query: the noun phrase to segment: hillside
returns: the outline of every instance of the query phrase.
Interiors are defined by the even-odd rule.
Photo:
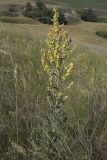
[[[95,34],[97,31],[99,31],[99,30],[106,30],[107,27],[107,23],[91,23],[91,22],[83,22],[83,21],[81,21],[78,24],[75,24],[75,25],[69,25],[67,27],[68,30],[68,29],[72,38],[74,41],[77,41],[83,44],[87,44],[87,47],[90,47],[92,45],[92,46],[94,45],[96,49],[97,48],[97,50],[99,50],[99,48],[103,48],[104,47],[104,51],[106,49],[106,46],[107,46],[107,40],[103,38],[99,37]],[[43,35],[46,35],[46,33],[47,33],[50,27],[51,26],[45,25],[31,18],[24,17],[21,15],[21,13],[18,13],[19,14],[19,16],[15,16],[15,17],[2,16],[2,15],[0,16],[1,22],[0,24],[1,27],[0,27],[0,30],[10,30],[14,31],[14,28],[16,30],[17,27],[17,32],[23,31],[23,28],[24,28],[24,32],[28,33],[27,32],[30,33],[32,31],[33,34],[39,34],[39,35],[43,34]],[[66,8],[66,11],[67,9],[70,9],[70,6],[68,6],[69,3],[72,3],[73,5],[71,5],[71,8],[77,4],[78,6],[77,7],[81,7],[82,6],[82,9],[83,7],[90,7],[90,5],[93,5],[94,6],[96,5],[96,9],[98,5],[100,5],[100,1],[97,0],[95,1],[87,1],[87,4],[86,1],[84,1],[83,0],[81,1],[81,6],[79,6],[80,4],[79,3],[78,0],[75,1],[72,0],[72,2],[70,0],[65,1],[54,1],[54,0],[46,0],[46,3],[48,7],[55,7],[56,5],[58,7]],[[2,11],[4,9],[7,10],[7,8],[9,8],[10,5],[14,4],[16,7],[18,11],[18,9],[23,8],[25,5],[27,1],[27,0],[15,0],[14,2],[13,0],[8,0],[8,2],[6,0],[2,0],[0,1],[1,14],[2,14]],[[100,14],[101,16],[107,16],[106,12],[105,12],[105,10],[102,10],[100,11],[98,10],[97,12],[98,12],[98,14]],[[30,0],[31,3],[34,5],[35,5],[35,3],[34,0]],[[106,1],[103,0],[105,2],[101,2],[102,5],[107,6],[103,4],[106,4]],[[84,6],[85,2],[87,6]],[[77,1],[78,3],[76,3]],[[5,22],[4,24],[3,22]],[[99,47],[97,47],[99,45]]]
[[[107,1],[105,0],[44,0],[44,2],[48,3],[46,4],[55,5],[59,5],[66,6],[66,5],[70,7],[71,6],[73,8],[88,8],[90,7],[103,10],[107,11]],[[28,0],[8,0],[8,3],[7,0],[0,0],[0,4],[24,4],[28,2],[28,1]],[[35,4],[35,1],[33,0],[29,0],[29,1],[30,2],[34,4]]]
[[[70,25],[66,27],[68,30],[72,39],[77,42],[85,45],[89,48],[91,49],[92,46],[92,48],[94,47],[97,49],[94,51],[100,53],[101,51],[101,49],[105,51],[107,51],[107,40],[103,38],[99,37],[94,33],[97,31],[102,30],[106,30],[107,26],[107,24],[96,23],[82,22],[78,24],[70,26]],[[13,31],[20,32],[20,33],[23,32],[33,35],[35,35],[34,34],[41,37],[42,35],[46,37],[49,30],[50,30],[50,26],[35,22],[36,21],[30,21],[28,22],[32,24],[14,24],[4,23],[0,23],[0,30],[7,30],[11,32],[15,32]],[[23,23],[25,22],[23,21],[22,21]]]
[[[48,0],[46,1],[53,2],[57,2],[64,3],[70,5],[72,6],[70,7],[77,8],[89,8],[90,7],[103,10],[107,11],[107,1],[105,0],[57,0],[59,1],[53,0]]]
[[[27,0],[0,0],[0,160],[107,160],[107,20],[106,1],[102,0],[102,2],[97,0],[92,1],[78,0],[45,0],[46,4],[39,2],[36,5],[35,0],[29,0],[29,4]],[[81,13],[88,13],[83,11],[88,11],[89,19],[91,16],[91,21],[82,20]],[[59,18],[66,20],[66,23],[59,23]],[[90,7],[94,7],[94,10],[89,9],[83,10],[83,8],[87,8]],[[99,17],[93,22],[92,20],[93,16]],[[51,23],[47,22],[46,19],[51,20]],[[40,21],[40,18],[44,18],[44,21]],[[54,8],[60,8],[58,10]]]

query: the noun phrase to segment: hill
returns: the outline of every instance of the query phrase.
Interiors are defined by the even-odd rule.
[[[100,52],[101,49],[105,50],[103,51],[107,50],[107,40],[103,38],[97,36],[95,33],[100,30],[106,30],[107,26],[107,23],[92,23],[80,21],[78,24],[74,25],[68,25],[67,28],[68,29],[73,40],[77,42],[77,41],[83,45],[85,45],[92,50],[94,46],[95,49],[96,47],[96,51]],[[7,30],[14,31],[14,29],[18,31],[16,32],[25,32],[31,34],[38,34],[39,36],[44,35],[45,37],[47,33],[50,27],[51,26],[45,25],[35,20],[30,18],[24,17],[19,13],[19,16],[12,17],[4,16],[0,16],[1,23],[0,24],[0,30]],[[64,8],[69,9],[70,9],[70,5],[69,7],[68,4],[75,7],[88,7],[93,6],[97,8],[99,4],[106,6],[105,4],[107,3],[105,0],[102,2],[98,0],[92,1],[92,0],[85,2],[87,1],[81,0],[81,4],[79,0],[61,0],[56,1],[54,0],[45,0],[46,4],[50,7],[55,7],[55,6]],[[14,0],[9,0],[8,2],[5,0],[1,0],[0,2],[0,6],[1,10],[8,8],[9,8],[9,6],[13,4],[18,8],[24,7],[27,1],[28,0],[18,0],[12,1]],[[100,14],[102,17],[103,15],[107,16],[107,14],[105,10],[97,10],[97,14]],[[30,2],[34,5],[35,5],[35,1],[34,0],[30,0]]]
[[[107,0],[58,0],[57,2],[65,3],[66,4],[70,5],[74,8],[89,8],[89,7],[105,10],[107,10]],[[48,0],[50,2],[54,2],[52,1],[56,2],[56,0]]]
[[[58,23],[58,13],[56,9],[52,21],[53,19],[53,25],[44,24],[32,18],[25,17],[23,13],[27,0],[4,0],[0,0],[0,160],[80,160],[107,160],[107,39],[96,35],[96,32],[101,33],[107,33],[107,23],[89,22],[83,21],[79,18],[79,22],[74,24],[60,25]],[[47,2],[48,7],[60,7],[62,12],[65,12],[69,14],[73,12],[79,17],[77,13],[72,8],[71,1],[48,1]],[[33,6],[35,4],[35,0],[29,0]],[[13,11],[12,5],[17,9]],[[87,6],[82,5],[82,8]]]
[[[56,5],[69,6],[69,5],[74,8],[88,8],[90,7],[98,9],[105,10],[106,12],[107,8],[107,0],[44,0],[47,4],[54,5]],[[0,5],[3,4],[24,4],[28,2],[28,1],[28,0],[14,0],[16,1],[12,0],[8,0],[8,3],[7,0],[0,0]],[[33,0],[29,0],[29,1],[30,2],[34,4],[35,4],[35,1]]]

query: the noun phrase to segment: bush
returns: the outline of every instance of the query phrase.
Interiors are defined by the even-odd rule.
[[[99,36],[107,39],[107,31],[97,31],[96,34],[97,35]]]
[[[48,9],[47,8],[44,2],[40,0],[37,0],[36,3],[37,9],[40,10],[44,11]]]
[[[23,11],[24,16],[30,17],[39,21],[45,24],[52,24],[52,21],[53,13],[52,9],[47,8],[44,2],[40,0],[37,0],[36,3],[36,7],[38,8],[33,8],[31,4],[29,3],[27,3],[25,8],[24,13]],[[59,20],[58,18],[59,24],[67,24],[66,18],[65,18],[63,13],[60,9],[59,12]]]
[[[48,9],[43,1],[39,0],[36,2],[37,10],[38,14],[39,12],[39,16],[42,18],[37,19],[40,21],[46,24],[52,24],[52,21],[51,20],[53,16],[53,12],[52,9]],[[58,18],[59,24],[63,24],[61,23],[66,24],[67,24],[67,22],[64,16],[64,15],[60,9],[59,12],[59,20]]]
[[[16,9],[14,5],[11,5],[9,9],[9,12],[16,12]]]
[[[50,9],[48,9],[44,11],[42,10],[37,10],[39,9],[36,10],[31,12],[31,17],[38,20],[39,21],[45,24],[52,24],[53,22],[52,23],[53,11]],[[59,19],[58,17],[59,24],[65,24],[66,26],[67,22],[65,18],[63,13],[61,13],[63,12],[59,10]]]
[[[26,3],[26,4],[25,8],[23,12],[23,15],[27,17],[31,17],[32,6],[30,2]]]
[[[65,17],[64,16],[63,12],[60,10],[58,10],[59,14],[59,16],[58,20],[59,24],[63,24],[66,25],[67,23],[67,21]]]
[[[95,13],[93,12],[92,8],[89,8],[89,9],[82,12],[81,15],[82,20],[92,22],[96,22],[97,21],[97,17]]]

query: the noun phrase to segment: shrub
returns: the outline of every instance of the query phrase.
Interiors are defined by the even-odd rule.
[[[28,2],[28,4],[27,2],[23,12],[24,16],[29,17],[31,17],[32,6],[30,2]]]
[[[99,36],[107,39],[107,31],[97,31],[96,34],[97,35]]]
[[[58,20],[59,24],[63,24],[66,25],[67,23],[67,21],[65,17],[64,16],[63,12],[60,10],[58,10],[59,14],[59,16]]]
[[[52,21],[53,13],[52,9],[47,8],[44,2],[40,0],[37,0],[36,3],[36,8],[33,8],[30,3],[27,3],[25,8],[24,13],[23,11],[24,16],[30,17],[39,21],[45,24],[52,24]],[[59,19],[58,17],[59,24],[67,24],[66,18],[65,18],[63,13],[60,9],[59,12]]]
[[[95,13],[93,12],[92,8],[89,8],[89,9],[82,12],[81,15],[82,20],[92,22],[96,22],[97,21],[97,17]]]
[[[44,2],[40,0],[37,0],[36,3],[37,9],[41,11],[42,10],[43,11],[47,10],[47,8]]]
[[[50,8],[49,10],[44,3],[45,2],[43,2],[40,0],[38,0],[36,3],[37,8],[37,12],[38,12],[41,18],[37,19],[46,24],[52,24],[52,21],[51,20],[53,16],[53,12]],[[60,9],[59,12],[59,19],[58,17],[59,24],[67,24],[67,22],[64,16],[64,15]]]
[[[14,5],[11,5],[9,8],[9,12],[16,12],[16,9]]]
[[[53,11],[52,10],[47,8],[45,11],[41,10],[38,10],[38,9],[34,11],[31,12],[32,19],[33,18],[34,18],[42,22],[42,23],[49,24],[53,24],[52,19],[53,15]],[[65,24],[66,26],[67,23],[66,18],[65,18],[63,13],[61,13],[63,12],[59,10],[59,16],[58,20],[59,24]]]

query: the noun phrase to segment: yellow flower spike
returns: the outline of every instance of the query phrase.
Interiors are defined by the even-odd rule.
[[[67,100],[69,96],[65,96],[64,98],[65,90],[70,88],[73,84],[73,82],[71,80],[69,83],[69,78],[73,73],[74,69],[74,65],[71,61],[71,60],[70,56],[73,50],[70,45],[71,41],[67,32],[68,31],[63,31],[61,26],[59,25],[58,20],[59,14],[57,10],[55,8],[54,10],[53,23],[53,27],[52,27],[50,32],[48,32],[48,37],[46,42],[47,46],[47,49],[43,49],[42,51],[42,55],[43,55],[41,60],[44,71],[47,73],[48,77],[48,81],[49,87],[48,86],[49,93],[51,92],[50,96],[48,96],[49,103],[52,107],[60,103],[59,101],[58,103],[58,99],[62,99],[62,101]],[[55,96],[52,96],[53,95]]]
[[[69,90],[73,84],[73,82],[71,79],[74,69],[74,65],[71,60],[72,60],[70,56],[72,53],[73,47],[71,50],[71,47],[70,42],[71,42],[68,34],[66,30],[65,32],[61,29],[63,28],[59,26],[58,20],[59,14],[57,10],[55,9],[54,8],[53,25],[53,26],[51,30],[48,34],[48,38],[46,42],[47,46],[47,47],[42,50],[42,58],[41,60],[44,71],[47,73],[48,81],[48,86],[47,88],[48,92],[47,98],[50,108],[50,112],[51,120],[49,125],[51,125],[51,132],[54,132],[54,136],[57,135],[56,129],[57,125],[62,124],[63,126],[63,123],[61,123],[65,121],[65,115],[66,113],[64,107],[66,107],[65,103],[69,98],[69,96],[67,94]],[[53,136],[52,138],[53,141]]]

